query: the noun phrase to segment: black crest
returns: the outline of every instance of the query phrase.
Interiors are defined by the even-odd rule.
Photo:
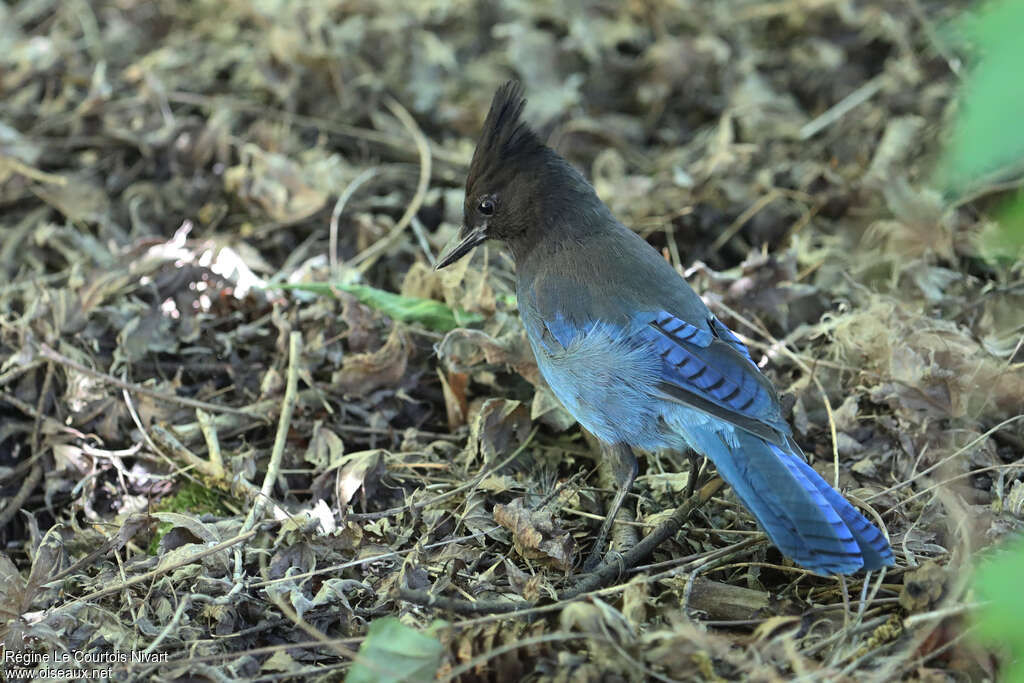
[[[486,173],[493,165],[530,155],[544,148],[544,145],[533,131],[519,119],[526,103],[519,82],[509,81],[498,88],[493,98],[472,160],[467,178],[467,186],[472,186],[474,181]]]

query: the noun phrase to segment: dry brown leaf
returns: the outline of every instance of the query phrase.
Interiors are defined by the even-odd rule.
[[[502,399],[487,399],[480,406],[479,410],[472,416],[470,434],[463,456],[465,460],[471,462],[479,457],[485,463],[491,463],[496,457],[506,455],[520,445],[529,433],[531,424],[527,407],[518,401]]]
[[[483,363],[507,365],[534,385],[543,383],[536,366],[536,362],[522,333],[518,331],[503,337],[495,338],[479,330],[455,329],[447,334],[438,347],[438,357],[452,370],[467,371]]]
[[[369,451],[348,454],[342,458],[343,464],[338,474],[337,489],[338,505],[343,508],[348,505],[357,491],[371,485],[375,485],[380,473],[383,451],[377,449]]]
[[[405,374],[411,352],[411,347],[408,337],[399,325],[395,325],[384,345],[376,351],[366,353],[352,354],[345,356],[340,370],[332,374],[332,384],[347,394],[364,395],[377,389],[396,385]]]
[[[275,220],[288,223],[300,220],[311,215],[323,207],[327,199],[327,194],[315,186],[309,170],[283,155],[267,151],[248,143],[242,149],[242,163],[228,169],[224,175],[225,188],[244,201],[260,208]]]
[[[110,201],[104,189],[87,177],[68,177],[65,184],[59,186],[51,185],[40,185],[35,191],[42,199],[59,211],[70,220],[91,223],[97,223],[105,221],[110,211]]]
[[[930,317],[914,312],[896,300],[875,295],[866,306],[848,314],[833,316],[828,324],[833,334],[832,352],[847,364],[881,376],[884,380],[872,388],[872,398],[877,401],[890,400],[906,411],[936,417],[1006,417],[1019,412],[1024,391],[1024,368],[1012,366],[989,353],[969,332],[953,322]]]
[[[647,620],[648,604],[651,599],[650,594],[651,584],[647,574],[643,573],[633,577],[625,587],[622,597],[622,614],[627,621],[634,630],[638,629]]]
[[[554,524],[550,512],[529,510],[524,507],[522,498],[516,498],[507,505],[496,504],[494,508],[494,519],[498,524],[512,532],[515,549],[522,556],[529,559],[544,560],[565,571],[569,571],[572,566],[575,543],[571,535]]]
[[[441,382],[449,428],[453,431],[464,424],[469,410],[469,405],[466,393],[469,381],[469,374],[452,371],[445,373],[438,367],[438,376]]]
[[[372,310],[358,301],[356,297],[349,293],[341,290],[336,290],[335,295],[342,303],[341,320],[348,326],[344,334],[349,350],[355,352],[365,352],[377,337],[375,320]]]
[[[904,584],[901,590],[899,598],[900,605],[909,612],[922,612],[937,604],[944,592],[947,579],[947,573],[945,569],[933,561],[927,561],[919,567],[906,573],[904,577]]]
[[[339,465],[342,457],[345,453],[345,446],[343,440],[333,431],[325,427],[321,421],[314,422],[312,437],[305,453],[304,460],[314,465],[318,472],[331,469]]]

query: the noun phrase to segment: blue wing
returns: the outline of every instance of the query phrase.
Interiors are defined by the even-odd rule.
[[[618,361],[622,379],[635,367],[632,385],[638,380],[648,384],[647,393],[653,398],[694,408],[781,446],[791,431],[781,415],[774,389],[753,363],[745,346],[713,315],[697,326],[665,311],[638,315],[625,325],[568,318],[558,311],[544,317],[525,311],[523,318],[539,353],[538,360],[550,384],[561,384],[543,359],[562,359],[569,353],[579,353],[583,343],[590,358],[589,367],[607,366]],[[595,355],[606,349],[608,357],[598,362]],[[647,355],[648,364],[637,361]]]
[[[783,445],[791,430],[782,418],[774,388],[753,363],[748,350],[732,332],[714,316],[709,316],[701,328],[664,311],[654,315],[647,327],[655,332],[644,335],[653,353],[657,353],[663,360],[661,376],[657,386],[657,394],[662,398],[687,404],[779,445]]]

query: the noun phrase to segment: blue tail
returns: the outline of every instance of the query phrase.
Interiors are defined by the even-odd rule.
[[[709,430],[691,437],[691,442],[714,462],[719,473],[755,517],[773,542],[783,553],[810,570],[825,574],[848,574],[861,569],[874,570],[894,564],[892,552],[882,533],[796,454],[779,448],[754,435],[738,430],[734,431],[738,448],[727,445],[720,435]]]

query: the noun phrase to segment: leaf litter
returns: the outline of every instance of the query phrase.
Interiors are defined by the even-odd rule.
[[[994,677],[998,661],[964,636],[973,600],[966,577],[981,552],[1021,530],[1024,384],[1021,263],[988,260],[982,243],[1000,187],[955,205],[927,185],[957,93],[957,58],[938,29],[965,3],[680,1],[666,5],[430,2],[72,3],[36,0],[0,9],[0,455],[0,632],[8,652],[145,653],[113,664],[116,678],[458,680],[781,680],[792,676],[924,680]],[[779,389],[798,439],[821,473],[875,512],[892,540],[898,566],[870,584],[809,576],[771,548],[727,489],[709,500],[640,567],[572,595],[607,499],[596,453],[542,382],[516,317],[512,262],[494,247],[439,274],[430,266],[460,226],[464,172],[495,85],[513,75],[524,80],[530,120],[589,177],[618,216],[655,245],[744,339]],[[689,482],[682,454],[646,454],[624,523],[644,536],[678,506]]]

